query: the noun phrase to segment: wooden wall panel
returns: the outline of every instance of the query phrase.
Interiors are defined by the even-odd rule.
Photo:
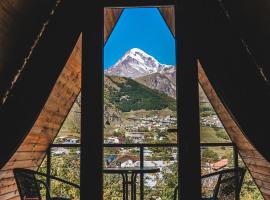
[[[175,35],[175,10],[173,6],[168,6],[170,7],[160,7],[159,9],[161,14],[165,20],[169,28],[173,35]]]
[[[123,10],[122,8],[105,8],[104,11],[104,42],[105,44],[110,35],[115,25],[121,14]]]
[[[246,165],[250,173],[265,199],[270,199],[270,163],[265,159],[263,157],[252,145],[245,136],[237,124],[233,119],[230,114],[217,95],[207,77],[202,67],[199,63],[198,67],[199,69],[199,81],[205,93],[216,112],[223,125],[231,139],[236,145],[240,155],[243,161]],[[160,8],[160,11],[165,20],[167,24],[170,28],[173,34],[175,35],[174,16],[173,8]]]
[[[269,199],[270,191],[269,182],[270,184],[270,163],[265,159],[263,157],[252,145],[247,139],[244,134],[239,127],[223,104],[213,89],[201,65],[199,63],[199,80],[201,85],[211,104],[216,111],[218,116],[231,139],[233,143],[235,143],[239,153],[242,159],[250,173],[265,199]]]
[[[37,120],[29,133],[16,152],[5,166],[0,171],[0,200],[15,200],[19,199],[16,185],[12,170],[16,167],[21,167],[34,170],[37,170],[46,155],[46,151],[50,143],[52,143],[59,131],[76,98],[80,92],[81,84],[81,37],[80,37],[64,69],[58,79],[46,103]],[[105,17],[104,22],[104,43],[106,42],[111,32],[122,12],[122,9],[105,9],[104,12]]]
[[[81,37],[77,43],[72,53],[56,83],[45,105],[33,127],[16,152],[5,166],[0,171],[0,200],[13,199],[17,199],[18,192],[16,192],[17,188],[13,176],[12,170],[17,167],[23,168],[38,169],[44,158],[49,145],[54,139],[60,130],[61,126],[80,91],[81,83]]]
[[[14,199],[18,199],[18,195],[12,171],[13,167],[23,167],[31,169],[37,169],[40,165],[44,157],[49,144],[53,141],[57,134],[75,99],[80,92],[81,72],[81,40],[80,38],[66,65],[51,93],[51,94],[33,127],[17,151],[10,160],[0,171],[0,200]],[[262,193],[265,199],[270,199],[270,165],[251,144],[246,138],[220,100],[213,89],[201,66],[199,64],[199,79],[202,87],[216,111],[226,130],[234,143],[236,144],[240,154],[248,168],[251,174]],[[114,26],[122,12],[122,9],[105,9],[104,12],[105,17],[104,30],[104,42],[106,42]],[[174,9],[171,7],[165,7],[159,9],[171,30],[174,35],[175,31]]]

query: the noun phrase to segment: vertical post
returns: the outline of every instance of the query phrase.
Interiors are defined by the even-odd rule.
[[[47,175],[51,175],[51,145],[50,145],[47,151],[47,173],[46,171]],[[51,188],[51,179],[48,177],[46,177],[46,181],[48,188],[49,191],[48,192],[46,195],[46,198],[49,199],[49,195],[47,194],[50,194]]]
[[[144,200],[144,174],[142,173],[140,173],[140,200]],[[144,146],[141,145],[140,148],[140,167],[142,167],[143,169],[144,165]]]
[[[238,168],[239,167],[238,158],[238,154],[237,149],[235,144],[233,144],[233,152],[234,164],[234,168]],[[238,200],[240,199],[240,197],[238,193],[238,189],[236,186],[235,191],[236,196],[235,199]],[[235,182],[236,182],[235,185],[238,185],[238,181],[240,181],[236,179]],[[237,174],[234,175],[237,176]]]
[[[103,199],[103,123],[103,8],[102,1],[97,1],[90,6],[92,7],[87,6],[87,1],[82,7],[83,15],[82,19],[83,23],[82,48],[82,104],[81,132],[81,185],[80,196],[81,200],[87,200],[92,199],[99,200]]]
[[[234,162],[234,167],[237,168],[239,167],[238,157],[238,153],[235,145],[234,143],[233,148]]]
[[[178,148],[179,154],[178,158],[179,162],[178,172],[179,176],[178,182],[179,188],[178,199],[185,200],[201,200],[201,174],[200,151],[200,134],[199,111],[198,79],[198,72],[197,59],[195,49],[195,39],[194,35],[197,31],[195,22],[196,10],[194,10],[197,5],[195,0],[193,1],[177,1],[176,10],[176,24],[177,70],[177,111],[178,117],[177,117],[179,129],[178,136]]]

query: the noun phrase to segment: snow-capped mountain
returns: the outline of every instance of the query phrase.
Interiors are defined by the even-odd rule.
[[[117,63],[110,67],[104,72],[106,75],[110,75],[117,76],[133,78],[133,79],[148,75],[150,74],[159,73],[163,74],[164,73],[170,73],[170,71],[174,71],[174,66],[159,63],[155,58],[149,55],[143,51],[137,48],[134,48],[125,53],[125,54],[122,58],[117,61]]]

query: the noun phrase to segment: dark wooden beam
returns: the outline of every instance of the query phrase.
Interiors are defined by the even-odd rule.
[[[136,0],[132,0],[128,1],[124,0],[104,0],[104,7],[139,7],[153,7],[164,6],[168,6],[175,5],[175,4],[177,0],[139,0],[141,1]]]
[[[200,148],[200,134],[199,111],[198,79],[197,61],[195,49],[194,30],[196,19],[192,4],[193,2],[183,1],[176,5],[176,24],[177,68],[177,113],[181,115],[177,117],[179,129],[178,138],[179,151],[178,155],[179,165],[178,169],[179,177],[178,175],[179,191],[178,196],[183,200],[197,200],[201,199],[201,177]]]
[[[0,108],[1,133],[6,139],[1,141],[0,148],[0,168],[2,168],[14,154],[25,138],[33,126],[53,89],[53,88],[67,61],[78,39],[80,32],[77,15],[77,5],[71,2],[62,2],[57,8],[57,10],[54,15],[50,16],[49,22],[38,40],[37,44],[33,48],[31,55],[30,54],[24,67],[14,84],[4,104],[1,103]],[[16,57],[16,51],[14,51],[12,55]],[[27,26],[23,28],[29,28]],[[23,37],[24,35],[19,36]]]
[[[102,200],[103,174],[102,172],[103,168],[103,111],[103,52],[103,5],[97,1],[89,7],[85,6],[83,20],[84,24],[83,29],[83,43],[82,48],[83,52],[82,63],[82,100],[81,139],[81,194],[80,198],[83,200],[87,200],[91,199],[98,200]]]

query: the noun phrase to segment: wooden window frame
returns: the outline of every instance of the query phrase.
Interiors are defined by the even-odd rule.
[[[193,5],[194,1],[183,1],[180,3],[176,0],[165,0],[161,1],[153,0],[136,1],[116,0],[99,0],[92,4],[92,8],[84,7],[82,16],[83,26],[82,55],[82,102],[81,107],[82,111],[81,126],[81,189],[80,200],[102,200],[103,198],[103,99],[103,49],[104,45],[103,41],[104,7],[148,7],[171,6],[175,7],[175,27],[176,52],[177,94],[177,105],[178,131],[177,135],[178,141],[178,171],[179,195],[182,200],[191,200],[201,199],[200,133],[199,114],[198,75],[197,60],[195,50],[194,40],[192,32],[195,30],[195,21],[189,12]]]

